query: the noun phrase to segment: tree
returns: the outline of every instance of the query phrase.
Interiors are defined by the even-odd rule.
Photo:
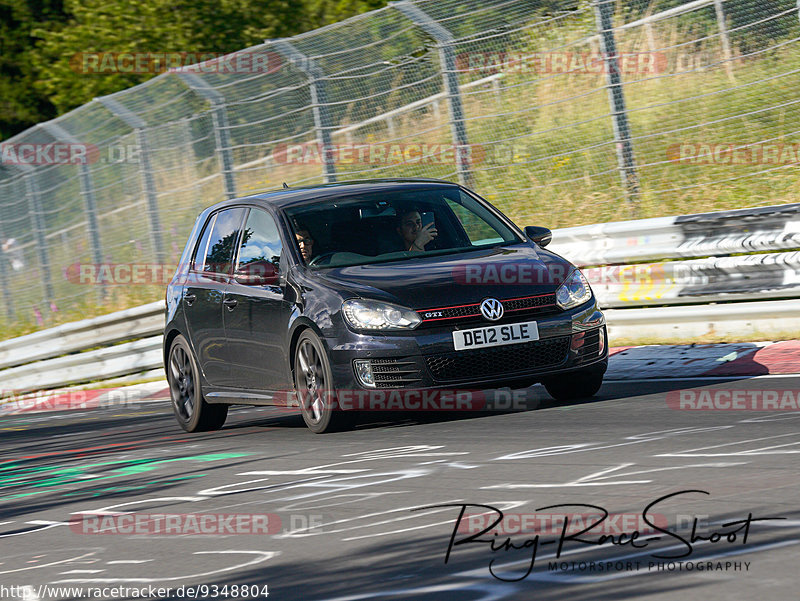
[[[31,34],[34,27],[45,22],[58,22],[64,18],[60,0],[30,0],[23,2],[16,0],[0,0],[0,139],[8,138],[36,122],[55,116],[56,110],[45,94],[34,89],[37,75],[33,65],[31,53],[35,40]]]
[[[387,4],[385,0],[0,0],[0,140],[35,124],[70,110],[93,99],[141,83],[158,72],[89,72],[85,58],[97,53],[149,53],[169,52],[226,54],[261,43],[265,39],[291,36]]]

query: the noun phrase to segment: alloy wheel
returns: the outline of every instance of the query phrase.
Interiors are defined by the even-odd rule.
[[[195,410],[194,404],[195,394],[195,382],[193,369],[186,351],[182,346],[176,345],[173,349],[169,363],[170,375],[169,382],[174,409],[179,416],[186,421],[190,420]]]
[[[320,354],[312,343],[307,340],[303,340],[297,350],[297,386],[304,409],[309,412],[309,418],[314,422],[318,422],[322,419],[325,406],[326,382],[325,371]]]

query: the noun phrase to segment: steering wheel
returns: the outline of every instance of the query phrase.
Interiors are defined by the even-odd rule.
[[[313,265],[321,264],[323,259],[330,259],[334,255],[338,253],[335,251],[323,253],[312,258],[308,263],[309,266],[315,266]]]

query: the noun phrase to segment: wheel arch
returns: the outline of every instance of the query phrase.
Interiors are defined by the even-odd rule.
[[[169,351],[173,341],[181,332],[177,328],[173,328],[164,334],[164,342],[162,351],[163,357],[163,363],[166,371],[169,357]]]
[[[293,324],[290,336],[289,350],[288,355],[288,373],[290,378],[290,382],[293,387],[294,383],[294,357],[298,341],[303,332],[310,329],[318,336],[327,352],[329,351],[327,344],[321,330],[314,322],[307,318],[299,317]]]

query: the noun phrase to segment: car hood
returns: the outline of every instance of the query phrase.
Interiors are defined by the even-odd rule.
[[[520,244],[465,252],[451,255],[429,256],[376,264],[335,268],[320,270],[317,275],[335,287],[354,296],[384,300],[416,309],[432,308],[475,303],[491,296],[500,300],[554,292],[573,268],[569,262],[554,253],[525,244]]]

